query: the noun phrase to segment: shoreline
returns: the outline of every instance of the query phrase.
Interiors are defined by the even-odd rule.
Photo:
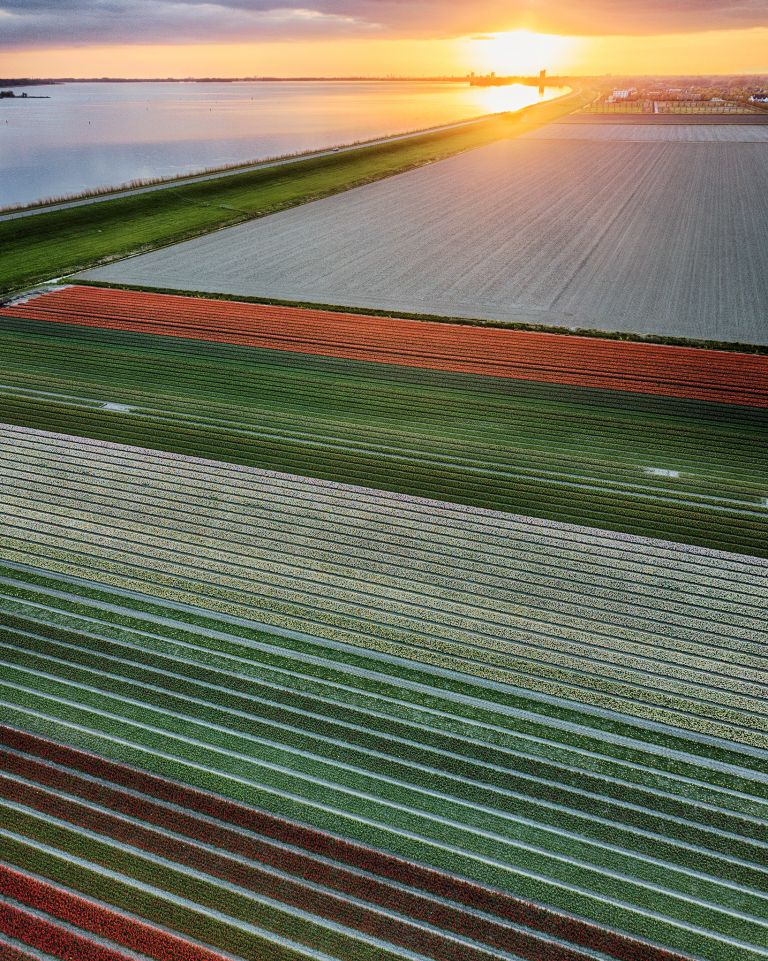
[[[377,137],[293,153],[282,154],[223,166],[206,168],[187,174],[131,182],[60,197],[48,198],[26,204],[0,207],[0,222],[57,210],[120,198],[126,196],[194,183],[245,172],[352,151],[367,147],[445,131],[485,121],[492,117],[518,113],[538,104],[553,103],[574,92],[574,88],[568,87],[560,94],[514,110],[494,113],[481,114],[444,124],[409,130]]]

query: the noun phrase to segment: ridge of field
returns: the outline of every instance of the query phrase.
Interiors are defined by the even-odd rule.
[[[293,629],[521,688],[760,748],[768,748],[768,711],[764,708],[763,647],[767,634],[766,561],[614,536],[595,530],[537,524],[529,519],[303,478],[41,432],[5,427],[0,438],[0,476],[4,490],[0,557],[249,618],[277,628]],[[599,569],[599,560],[611,557],[611,578]],[[563,559],[550,558],[556,544]]]
[[[645,942],[651,960],[660,949],[710,961],[763,961],[768,889],[765,861],[766,786],[761,754],[659,725],[652,731],[626,715],[592,716],[575,702],[531,699],[515,688],[499,689],[495,700],[476,678],[431,671],[428,666],[291,632],[277,633],[249,620],[22,565],[4,564],[0,588],[0,723],[8,726],[179,782],[319,831],[446,874],[491,891],[470,903],[484,918],[471,940],[480,949],[499,927],[488,918],[488,899],[511,898],[530,913],[557,912],[582,921],[582,929],[596,925]],[[347,922],[328,921],[328,894],[309,884],[300,908],[280,902],[281,881],[254,890],[259,858],[240,862],[234,883],[219,848],[191,851],[180,815],[165,839],[140,831],[145,790],[133,784],[117,820],[92,793],[84,813],[76,783],[56,752],[32,778],[28,747],[16,743],[0,786],[4,830],[0,858],[19,867],[136,912],[150,920],[167,919],[178,932],[247,958],[264,957],[243,951],[242,922],[279,933],[338,958],[390,958],[385,939],[353,927],[370,919],[364,889],[344,898]],[[602,939],[595,954],[574,952],[564,958],[644,957],[630,945],[619,954]],[[549,958],[540,940],[537,954],[507,940],[511,955],[491,945],[491,958]],[[384,933],[403,933],[410,896],[404,892]],[[89,793],[106,785],[99,767],[86,769]],[[137,883],[152,885],[154,900],[135,900]],[[226,929],[209,916],[211,907],[236,921]],[[208,914],[203,927],[188,915],[198,905]],[[394,957],[422,958],[424,953],[412,942],[416,955],[395,949]],[[55,779],[59,780],[41,793],[30,781]],[[527,932],[504,914],[502,922],[519,935]],[[455,956],[480,958],[464,943]],[[170,802],[186,810],[185,797],[170,795]],[[134,898],[126,905],[126,878]]]
[[[387,944],[440,961],[490,961],[512,957],[531,961],[603,961],[632,957],[633,961],[684,961],[681,955],[541,907],[472,882],[265,812],[53,741],[6,727],[0,729],[0,748],[5,774],[0,777],[0,796],[13,803],[89,830],[105,841],[118,840],[125,847],[161,857],[167,865],[186,863],[212,879],[233,883],[255,894],[267,894],[275,907],[297,908],[333,922],[343,921],[349,932],[382,933]],[[129,947],[146,949],[156,958],[190,961],[226,961],[219,953],[148,926],[144,920],[12,868],[0,864],[0,890],[37,909],[53,910],[57,918],[86,925],[97,934],[110,936]],[[220,922],[216,931],[196,924],[194,910],[178,911],[178,900],[174,918],[187,934],[214,938],[217,948],[231,948],[232,935]],[[162,887],[139,907],[168,923]],[[246,956],[254,939],[244,938],[235,946]],[[79,872],[79,882],[88,888],[89,875]],[[130,875],[124,876],[123,888],[130,887]]]
[[[596,123],[592,124],[580,123],[554,122],[539,130],[526,134],[526,138],[541,140],[572,139],[607,141],[713,143],[737,143],[768,144],[768,122],[760,125],[687,124],[681,123],[660,125],[616,124]]]
[[[379,182],[81,274],[83,280],[404,312],[708,340],[768,344],[768,199],[762,185],[768,178],[768,151],[750,143],[633,142],[519,138],[497,142]]]
[[[68,285],[34,295],[0,309],[0,316],[194,339],[464,373],[655,394],[768,408],[768,357],[736,352],[611,340],[489,328],[466,327],[407,319],[363,317],[353,314],[163,294]]]
[[[0,221],[0,293],[17,290],[85,267],[196,236],[410,169],[486,143],[498,138],[513,137],[560,116],[586,103],[592,95],[578,90],[568,97],[532,106],[511,114],[497,114],[468,125],[299,161],[286,166],[263,167],[240,173],[21,218]]]
[[[187,454],[466,504],[758,555],[768,553],[768,456],[765,443],[768,414],[762,409],[468,375],[84,327],[4,318],[0,330],[4,367],[0,398],[0,422]]]

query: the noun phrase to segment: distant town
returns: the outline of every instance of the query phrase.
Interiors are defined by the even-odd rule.
[[[585,78],[562,76],[547,76],[546,70],[542,70],[537,77],[486,75],[469,74],[468,80],[472,86],[501,86],[515,83],[558,86],[589,81],[598,87],[600,94],[590,108],[597,111],[623,109],[635,112],[678,112],[687,104],[699,112],[733,112],[739,110],[750,112],[768,108],[768,76],[652,77],[601,77]]]
[[[690,104],[700,110],[709,105],[710,109],[727,111],[736,109],[759,110],[768,107],[768,77],[745,77],[614,78],[610,88],[604,93],[602,100],[605,105],[616,104],[635,105],[636,108],[649,109],[660,112],[666,109],[662,105],[669,105],[669,111],[680,109],[681,105]]]

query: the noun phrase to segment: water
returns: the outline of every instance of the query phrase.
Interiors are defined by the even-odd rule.
[[[451,82],[319,82],[157,83],[79,83],[27,88],[29,99],[0,99],[0,207],[146,179],[186,174],[207,168],[336,145],[450,122],[492,112],[515,109],[562,94],[562,89],[548,87],[542,95],[533,87],[518,86],[482,88]],[[44,93],[51,99],[30,99]]]

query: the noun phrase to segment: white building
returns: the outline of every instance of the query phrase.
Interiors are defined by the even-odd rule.
[[[636,88],[629,88],[627,89],[615,89],[612,93],[610,97],[608,97],[608,102],[616,102],[630,99],[631,96],[636,93]]]

